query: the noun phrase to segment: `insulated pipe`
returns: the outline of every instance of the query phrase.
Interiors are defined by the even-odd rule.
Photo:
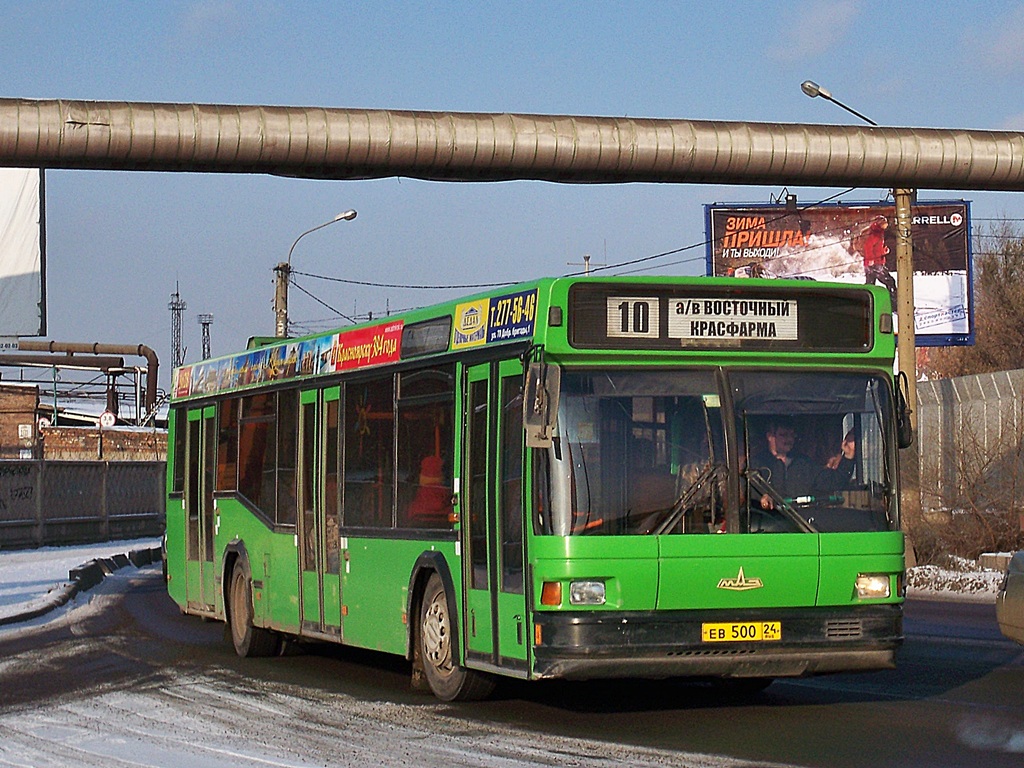
[[[18,345],[19,351],[32,352],[64,353],[69,355],[80,354],[105,355],[135,355],[147,359],[146,386],[146,411],[150,413],[156,404],[157,394],[158,359],[154,350],[144,345],[124,345],[93,343],[75,343],[51,341],[35,341],[20,339]]]
[[[646,182],[899,187],[968,190],[1024,190],[1024,136],[1021,132],[570,116],[123,102],[0,99],[0,166],[167,171],[264,173],[335,179],[361,179],[402,176],[431,180],[490,181],[517,179],[599,183]]]

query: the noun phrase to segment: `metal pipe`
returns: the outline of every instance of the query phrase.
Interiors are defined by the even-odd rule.
[[[87,358],[77,357],[73,355],[39,355],[8,353],[0,353],[0,366],[38,366],[87,369],[105,371],[124,369],[124,361],[123,357],[107,356],[96,356]]]
[[[145,345],[124,345],[93,343],[75,343],[51,341],[34,341],[21,339],[18,346],[19,351],[76,354],[111,355],[134,355],[145,358],[147,362],[146,387],[146,411],[151,412],[156,403],[157,395],[157,382],[159,363],[155,351]]]
[[[968,190],[1024,190],[1024,136],[1021,132],[570,116],[88,101],[0,99],[0,166],[167,171],[263,173],[337,179],[361,179],[402,176],[433,180],[486,181],[521,179],[595,183],[644,182],[902,187]]]

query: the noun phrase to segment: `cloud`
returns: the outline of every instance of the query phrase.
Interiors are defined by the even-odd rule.
[[[242,29],[247,13],[233,0],[201,0],[190,5],[179,20],[179,35],[184,40],[196,42],[206,42],[237,34]]]
[[[968,36],[966,42],[968,57],[973,58],[992,70],[1002,74],[1013,72],[1024,66],[1024,46],[1021,41],[1024,40],[1024,8],[1018,8],[999,21],[987,20],[983,29]]]
[[[849,31],[861,10],[861,0],[835,0],[831,2],[805,2],[797,6],[791,6],[792,10],[782,22],[785,26],[781,35],[782,40],[768,51],[773,58],[783,61],[796,61],[812,58],[826,53],[843,39]]]
[[[996,130],[1017,131],[1024,131],[1024,113],[1018,113],[1018,114],[1006,117],[1001,122],[997,127]]]

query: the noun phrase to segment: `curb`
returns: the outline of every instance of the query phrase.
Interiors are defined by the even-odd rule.
[[[45,596],[10,606],[5,610],[0,610],[0,626],[21,622],[36,618],[64,605],[81,592],[87,591],[101,582],[108,575],[130,564],[137,568],[159,561],[162,556],[160,546],[90,560],[68,571],[68,581],[54,587]]]

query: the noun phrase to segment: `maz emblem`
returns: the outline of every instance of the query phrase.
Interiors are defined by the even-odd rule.
[[[746,578],[742,567],[740,567],[737,578],[724,578],[719,581],[717,588],[735,591],[746,591],[764,587],[762,580],[756,577],[750,579]]]

